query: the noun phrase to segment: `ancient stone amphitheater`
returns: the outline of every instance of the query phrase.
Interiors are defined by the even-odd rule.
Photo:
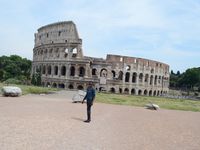
[[[80,39],[76,26],[72,21],[65,21],[51,24],[39,28],[37,33],[35,33],[35,43],[33,51],[33,56],[32,73],[41,72],[42,78],[42,82],[43,86],[68,89],[86,89],[89,81],[93,81],[95,87],[97,91],[101,91],[108,92],[129,94],[138,95],[157,96],[168,93],[169,77],[169,65],[164,63],[147,59],[117,55],[109,54],[107,55],[106,59],[90,57],[83,55],[82,44],[82,39]]]

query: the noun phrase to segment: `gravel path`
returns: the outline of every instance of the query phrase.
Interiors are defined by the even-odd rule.
[[[72,92],[64,92],[62,91],[57,94],[47,95],[29,95],[16,98],[10,97],[0,97],[0,149],[3,150],[157,150],[200,150],[200,112],[174,111],[161,109],[157,111],[148,110],[143,108],[95,103],[92,109],[92,122],[88,124],[83,122],[86,117],[86,105],[79,103],[72,103],[70,99],[74,93]]]

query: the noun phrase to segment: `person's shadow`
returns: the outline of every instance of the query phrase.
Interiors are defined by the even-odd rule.
[[[85,120],[80,118],[74,117],[70,118],[78,121],[83,121]]]

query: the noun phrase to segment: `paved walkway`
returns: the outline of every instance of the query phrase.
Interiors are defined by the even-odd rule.
[[[157,111],[148,110],[143,108],[95,103],[92,109],[92,122],[88,124],[83,122],[86,117],[86,105],[79,103],[72,103],[70,98],[74,94],[62,92],[58,94],[48,95],[29,95],[16,98],[8,97],[0,97],[0,149],[5,150],[157,150],[200,150],[200,112],[195,112],[179,111],[165,110],[161,109]]]

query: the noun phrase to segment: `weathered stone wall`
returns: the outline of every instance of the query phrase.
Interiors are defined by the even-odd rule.
[[[156,61],[141,58],[116,55],[108,54],[106,59],[89,57],[84,57],[82,49],[82,41],[79,37],[75,24],[71,21],[65,22],[60,22],[41,27],[35,35],[35,45],[33,51],[33,58],[32,73],[35,73],[37,71],[41,71],[42,77],[42,84],[46,86],[69,89],[86,89],[89,81],[93,81],[97,90],[102,91],[140,95],[158,96],[164,94],[168,92],[169,80],[169,65]]]

